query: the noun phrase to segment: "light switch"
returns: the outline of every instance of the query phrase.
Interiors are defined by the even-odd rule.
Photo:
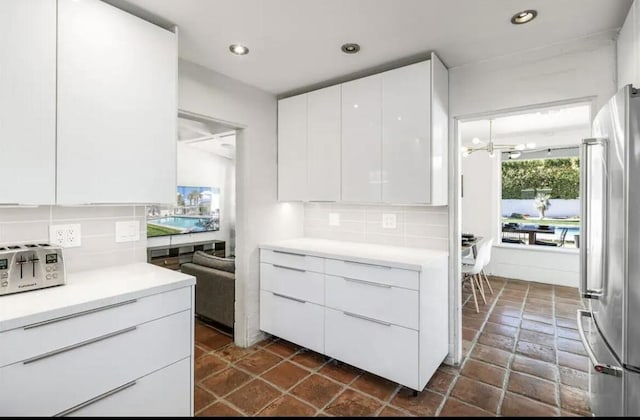
[[[396,214],[391,213],[387,213],[382,215],[382,227],[385,229],[396,229],[397,226],[396,221]]]
[[[329,213],[329,225],[332,226],[339,226],[340,224],[340,214],[338,213]]]
[[[120,221],[115,223],[116,235],[116,242],[127,242],[138,241],[140,238],[140,226],[139,221]]]

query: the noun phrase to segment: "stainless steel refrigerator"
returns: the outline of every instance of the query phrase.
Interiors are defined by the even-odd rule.
[[[580,293],[590,301],[590,310],[579,311],[577,320],[580,334],[591,363],[590,374],[590,390],[592,410],[595,416],[640,416],[640,93],[629,85],[617,92],[597,114],[592,127],[592,138],[583,140],[581,152],[581,174],[582,226],[580,252]]]

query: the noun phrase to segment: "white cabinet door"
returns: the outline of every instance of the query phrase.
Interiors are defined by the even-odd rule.
[[[633,83],[636,75],[636,53],[634,47],[636,41],[634,31],[635,23],[635,7],[632,6],[620,31],[617,41],[617,73],[618,89],[628,84]]]
[[[55,140],[56,72],[56,0],[1,0],[0,5],[0,176],[2,184],[0,188],[0,204],[55,204]]]
[[[378,74],[342,84],[342,201],[361,202],[381,202],[381,75]]]
[[[449,78],[447,69],[439,58],[432,52],[430,61],[431,67],[431,116],[430,120],[431,130],[431,196],[429,204],[434,205],[448,205],[448,178],[449,180],[448,170],[449,114],[448,110],[449,106]]]
[[[283,201],[301,201],[306,199],[307,181],[307,95],[303,94],[278,101],[278,200]]]
[[[177,83],[177,40],[175,34],[98,0],[58,0],[58,159],[57,204],[114,203],[174,203],[176,179]]]
[[[341,141],[341,87],[338,85],[311,92],[307,94],[308,114],[307,161],[308,184],[307,189],[307,200],[312,201],[340,201],[341,175],[340,155]]]
[[[431,149],[430,126],[430,61],[426,61],[382,73],[382,130],[382,201],[390,203],[429,203],[431,199]]]

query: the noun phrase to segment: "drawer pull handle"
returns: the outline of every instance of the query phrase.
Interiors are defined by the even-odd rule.
[[[132,300],[126,301],[89,310],[60,317],[28,325],[24,327],[24,330],[35,328],[46,325],[59,322],[70,319],[94,313],[99,312],[110,309],[135,303],[137,302],[137,298]]]
[[[288,267],[280,265],[274,264],[273,267],[283,269],[300,272],[304,273],[307,271],[305,270],[296,268]]]
[[[136,330],[138,328],[135,326],[121,330],[91,339],[75,344],[48,352],[31,358],[24,361],[23,362],[24,365],[30,364],[38,361],[58,355],[63,353],[95,343],[117,336]]]
[[[281,251],[277,250],[273,250],[272,252],[277,253],[296,256],[306,257],[306,255],[304,254],[289,252]]]
[[[360,319],[378,324],[386,326],[390,326],[393,324],[382,321],[360,315],[348,312],[343,312],[344,315]]]
[[[72,407],[53,416],[54,417],[63,417],[73,413],[83,408],[93,404],[110,396],[125,390],[133,386],[138,382],[133,381],[116,388],[115,388],[89,400]]]
[[[353,261],[344,261],[345,265],[346,264],[360,265],[369,266],[373,268],[392,269],[392,267],[381,265],[365,263]]]
[[[294,301],[301,303],[306,303],[306,301],[299,299],[291,297],[284,295],[278,293],[272,292],[274,296]]]
[[[344,280],[350,282],[358,283],[366,285],[384,288],[390,288],[393,287],[389,284],[379,283],[368,281],[363,280],[344,277],[343,278]]]

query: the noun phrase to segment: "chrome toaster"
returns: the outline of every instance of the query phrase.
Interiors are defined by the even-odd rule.
[[[0,295],[3,295],[61,285],[65,284],[65,271],[64,260],[61,247],[44,244],[23,244],[25,245],[0,246]]]

